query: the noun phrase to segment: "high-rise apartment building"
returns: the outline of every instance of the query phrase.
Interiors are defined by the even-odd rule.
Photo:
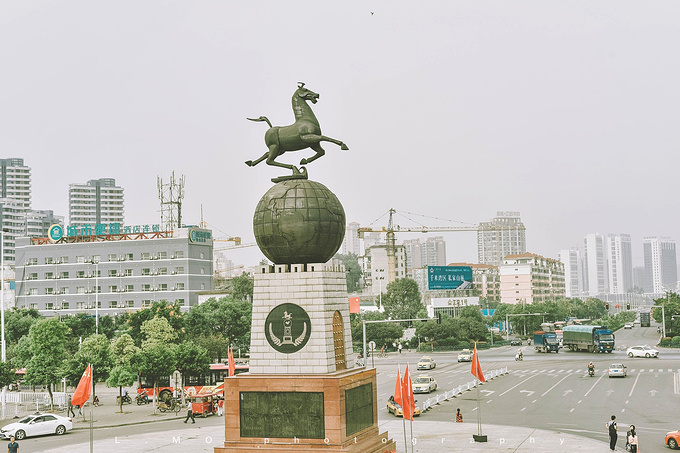
[[[565,296],[565,267],[561,261],[530,253],[506,256],[502,264],[499,268],[500,282],[500,295],[502,303],[515,304],[530,304],[534,302],[542,302]]]
[[[608,274],[608,285],[610,294],[625,294],[633,288],[632,262],[632,251],[630,234],[608,234],[605,239]]]
[[[643,241],[644,262],[645,272],[645,285],[644,289],[646,293],[659,294],[663,293],[668,288],[675,285],[677,281],[676,244],[672,239],[665,237],[645,237]]]
[[[605,240],[604,236],[600,234],[587,234],[584,239],[584,286],[586,295],[594,297],[609,293],[608,263]]]
[[[427,238],[423,244],[419,239],[404,240],[403,243],[406,255],[406,260],[407,272],[409,273],[414,269],[418,269],[430,266],[446,266],[446,242],[442,236]]]
[[[341,250],[343,254],[354,254],[360,257],[361,253],[360,244],[360,239],[358,233],[358,229],[360,224],[356,222],[352,222],[347,225],[345,233],[345,237],[343,241]]]
[[[377,245],[366,249],[363,264],[364,281],[366,288],[364,291],[376,295],[386,291],[386,286],[391,282],[389,278],[387,245]],[[404,246],[400,245],[396,245],[395,250],[395,279],[406,278],[406,267]]]
[[[526,229],[520,218],[520,212],[497,212],[497,216],[490,221],[480,223],[477,235],[478,243],[478,260],[480,264],[489,264],[497,266],[502,264],[504,256],[511,255],[521,254],[526,252]]]
[[[644,290],[645,285],[644,280],[645,282],[645,270],[644,266],[637,266],[633,268],[633,281],[634,287]]]
[[[21,158],[8,158],[6,159],[0,159],[1,185],[1,191],[0,198],[6,198],[16,200],[19,206],[25,210],[29,210],[31,206],[31,168],[24,165],[24,160]]]
[[[118,223],[122,225],[124,221],[124,189],[115,185],[115,178],[102,178],[97,180],[91,180],[84,184],[69,184],[69,221],[72,226]]]
[[[575,247],[570,249],[562,250],[559,253],[559,260],[564,264],[565,272],[565,289],[566,297],[572,297],[579,298],[584,296],[584,283],[583,278],[584,274],[583,269],[583,261],[581,253],[579,249]]]

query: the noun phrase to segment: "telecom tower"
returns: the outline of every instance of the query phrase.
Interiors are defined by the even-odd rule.
[[[171,231],[182,226],[181,209],[182,201],[184,197],[184,191],[185,177],[183,174],[179,179],[175,179],[175,174],[173,170],[169,183],[164,184],[161,177],[157,177],[157,182],[161,207],[161,228],[166,231]]]

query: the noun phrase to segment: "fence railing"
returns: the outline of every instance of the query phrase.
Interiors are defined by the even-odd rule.
[[[29,413],[39,411],[47,411],[52,409],[50,397],[48,392],[5,392],[5,404],[0,410],[0,418],[10,418],[14,416],[20,416]],[[54,405],[54,409],[64,409],[67,404],[65,392],[53,392]]]
[[[455,397],[466,391],[470,390],[480,384],[479,380],[475,379],[444,393],[428,399],[421,404],[421,411],[423,412],[427,410],[432,406]],[[494,370],[485,374],[484,379],[488,381],[508,373],[508,367]]]

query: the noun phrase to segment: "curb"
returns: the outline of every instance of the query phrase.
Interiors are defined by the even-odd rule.
[[[135,425],[144,424],[148,424],[161,422],[165,422],[175,420],[182,420],[185,416],[178,416],[180,417],[165,418],[167,419],[150,420],[134,421],[130,420],[129,422],[115,424],[101,425],[93,425],[93,429],[113,428],[116,427]],[[74,421],[74,426],[72,429],[73,431],[80,430],[88,430],[91,428],[88,426],[76,427],[75,423]],[[81,423],[88,423],[90,422],[78,420]]]

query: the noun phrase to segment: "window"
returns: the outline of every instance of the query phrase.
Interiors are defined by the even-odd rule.
[[[61,272],[60,278],[64,279],[68,279],[69,277],[69,272],[67,271],[63,272]]]
[[[76,262],[79,263],[84,263],[85,261],[85,257],[83,256],[76,256]]]
[[[38,309],[38,304],[36,303],[31,303],[29,307],[30,308],[34,309]]]
[[[142,300],[142,308],[146,308],[151,307],[152,303],[152,301],[150,300]]]
[[[175,303],[181,306],[184,306],[185,304],[185,300],[183,299],[176,299]]]
[[[108,272],[108,276],[111,277],[116,277],[117,275],[117,270],[113,269],[114,270],[109,270]]]
[[[51,257],[45,257],[44,260],[45,264],[54,264],[54,259]]]
[[[173,274],[184,274],[184,267],[177,267],[173,272]]]
[[[85,287],[81,286],[82,287],[77,287],[76,289],[76,293],[79,294],[85,294]]]
[[[108,261],[117,261],[118,259],[117,255],[115,254],[109,254],[108,257]]]
[[[125,306],[126,307],[133,308],[134,306],[134,301],[132,300],[128,300],[124,302]]]
[[[110,301],[109,304],[109,308],[117,308],[117,301]]]
[[[168,285],[166,284],[159,284],[158,286],[158,290],[161,291],[167,291],[167,289]]]
[[[157,274],[160,275],[167,275],[167,268],[160,268],[157,270]]]
[[[200,252],[200,259],[204,259],[205,257],[205,256],[204,252]]]
[[[92,258],[92,263],[99,263],[100,261],[100,255],[93,255]]]
[[[158,255],[158,259],[167,259],[167,252],[159,252]]]
[[[70,303],[68,302],[63,302],[62,305],[62,309],[66,309],[66,310],[70,308]]]
[[[30,288],[27,293],[27,295],[32,296],[32,295],[36,295],[37,293],[37,289],[35,288]]]
[[[45,272],[44,277],[46,279],[52,279],[54,278],[54,274],[51,272]]]
[[[63,287],[65,288],[61,288],[60,293],[61,294],[69,294],[69,288],[67,287]]]
[[[113,293],[114,292],[118,292],[118,287],[115,285],[110,285],[109,288],[109,292]]]
[[[184,258],[184,252],[182,251],[176,251],[173,256],[173,257],[178,258]]]
[[[151,275],[151,271],[150,268],[143,268],[141,274],[142,276],[146,276]]]
[[[133,260],[133,253],[129,253],[124,255],[126,260]]]
[[[31,258],[27,260],[27,265],[37,265],[37,258]]]
[[[151,259],[151,256],[149,252],[142,252],[141,255],[141,260],[147,260]]]
[[[134,285],[130,285],[132,284],[128,285],[125,285],[125,292],[133,292],[134,290]]]
[[[142,284],[141,286],[141,290],[144,291],[150,291],[151,289],[151,285],[149,284]]]
[[[201,290],[205,290],[205,283],[201,283]]]
[[[68,256],[62,256],[61,258],[60,256],[59,262],[62,263],[68,263],[69,261],[69,260]]]
[[[124,272],[124,276],[127,277],[132,276],[133,274],[133,270],[131,269],[125,269]]]
[[[46,304],[45,309],[50,310],[52,310],[54,305],[53,303],[49,302],[47,303]]]
[[[37,280],[38,276],[38,274],[36,273],[30,273],[26,279],[27,280]]]
[[[88,309],[87,302],[81,301],[82,302],[77,302],[76,308],[79,309]]]
[[[50,295],[54,294],[54,288],[45,288],[45,294]]]
[[[175,290],[184,290],[185,284],[183,283],[176,283],[175,286]]]
[[[97,286],[94,288],[94,292],[99,293],[101,293],[101,286]]]
[[[205,269],[203,268],[200,269],[200,274],[203,275],[205,274]]]

